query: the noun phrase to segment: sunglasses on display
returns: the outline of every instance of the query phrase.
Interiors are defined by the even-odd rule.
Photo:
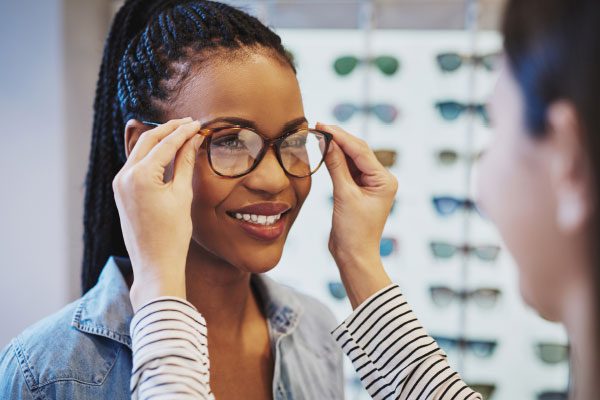
[[[431,250],[434,256],[439,259],[450,259],[458,252],[459,252],[465,255],[474,255],[480,259],[481,261],[492,262],[498,258],[501,248],[498,246],[491,245],[487,246],[472,246],[467,244],[462,246],[459,246],[444,242],[431,242],[430,245]]]
[[[398,152],[394,150],[380,149],[378,150],[374,150],[374,153],[378,161],[385,167],[390,168],[396,165]]]
[[[442,336],[433,336],[433,338],[446,353],[456,350],[463,352],[467,351],[479,358],[489,358],[493,355],[498,343],[497,341],[475,340],[460,338],[454,338]]]
[[[565,362],[569,359],[569,346],[563,344],[551,343],[539,343],[535,345],[536,353],[539,359],[546,364],[557,364]]]
[[[478,210],[475,202],[469,199],[461,199],[453,197],[447,196],[437,196],[432,198],[432,202],[436,211],[440,216],[445,217],[449,216],[455,213],[457,210],[462,209],[466,211]]]
[[[466,112],[480,116],[485,124],[489,126],[490,120],[489,115],[485,104],[479,103],[466,104],[455,101],[442,101],[436,103],[435,106],[444,120],[449,121],[453,121],[457,119],[465,112]]]
[[[440,164],[446,166],[450,166],[462,159],[466,160],[468,162],[475,162],[479,160],[483,156],[484,152],[482,151],[478,153],[471,155],[466,155],[460,154],[454,150],[450,150],[446,149],[447,150],[441,150],[436,153],[436,157]]]
[[[380,56],[370,59],[359,58],[351,55],[347,56],[338,57],[334,62],[333,67],[336,73],[340,76],[345,76],[351,73],[360,65],[373,65],[386,76],[392,76],[400,69],[400,62],[396,57],[384,55],[385,56]]]
[[[203,145],[207,150],[209,164],[214,173],[222,177],[237,178],[245,175],[253,171],[264,157],[269,148],[273,146],[279,164],[288,175],[299,178],[307,177],[315,173],[323,163],[332,139],[332,134],[319,130],[302,128],[286,133],[275,139],[270,139],[250,128],[235,125],[210,129],[201,129],[199,133],[206,138]],[[150,126],[160,126],[160,123],[144,121],[143,123]]]
[[[476,383],[472,384],[468,384],[469,388],[470,388],[474,391],[482,395],[483,399],[487,400],[491,400],[491,398],[495,392],[496,388],[496,384],[489,384]]]
[[[397,118],[399,114],[399,110],[394,106],[390,104],[382,104],[358,106],[351,103],[344,103],[334,106],[333,113],[334,117],[340,122],[346,122],[349,120],[358,112],[366,114],[373,114],[382,122],[386,124],[392,124]]]
[[[542,392],[537,395],[537,400],[567,400],[568,398],[568,393],[565,391],[544,391],[546,392]]]
[[[440,308],[448,307],[454,300],[459,300],[463,302],[472,301],[480,307],[486,309],[491,309],[496,305],[501,293],[500,289],[490,288],[482,288],[471,290],[457,291],[445,286],[432,286],[430,289],[430,293],[433,303]]]
[[[337,281],[332,281],[328,282],[328,290],[331,296],[336,299],[338,300],[342,300],[346,298],[347,294],[344,286],[341,282]]]
[[[380,254],[382,257],[386,257],[390,256],[395,253],[397,253],[399,249],[399,245],[397,239],[393,238],[385,237],[383,237],[380,242]]]
[[[489,71],[493,71],[497,63],[499,57],[499,53],[494,53],[482,55],[466,55],[453,52],[439,54],[436,58],[437,62],[441,70],[445,72],[452,72],[457,70],[466,63],[474,66],[482,66]]]

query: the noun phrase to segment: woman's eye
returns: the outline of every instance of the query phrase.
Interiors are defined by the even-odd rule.
[[[283,142],[281,147],[283,148],[290,147],[296,148],[305,146],[306,142],[306,138],[292,138],[294,139],[290,139]]]
[[[237,135],[231,135],[233,136],[222,137],[217,139],[213,141],[213,145],[224,148],[229,149],[240,149],[245,148],[245,147]]]

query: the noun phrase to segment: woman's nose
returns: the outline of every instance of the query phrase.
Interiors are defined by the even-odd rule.
[[[289,186],[290,182],[289,176],[288,176],[277,158],[274,148],[270,146],[263,158],[257,166],[251,173],[247,175],[244,183],[250,190],[262,191],[270,193],[279,193]]]

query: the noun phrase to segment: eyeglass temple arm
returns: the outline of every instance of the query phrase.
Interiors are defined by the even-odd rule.
[[[199,130],[199,134],[202,136],[206,137],[212,134],[213,132],[213,130],[208,128],[202,128]],[[156,127],[160,126],[161,124],[156,122],[146,121],[142,121],[143,124]]]

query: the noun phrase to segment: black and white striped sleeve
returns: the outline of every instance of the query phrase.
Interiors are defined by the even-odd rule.
[[[206,321],[191,303],[176,297],[160,297],[147,303],[138,310],[131,321],[130,328],[133,356],[130,386],[132,399],[203,399],[214,400],[209,383],[209,364]]]
[[[426,332],[405,300],[400,288],[396,285],[391,285],[376,293],[360,305],[332,334],[352,362],[365,388],[374,399],[465,400],[481,400],[481,395],[470,389],[462,380],[458,374],[449,367],[446,355]]]

